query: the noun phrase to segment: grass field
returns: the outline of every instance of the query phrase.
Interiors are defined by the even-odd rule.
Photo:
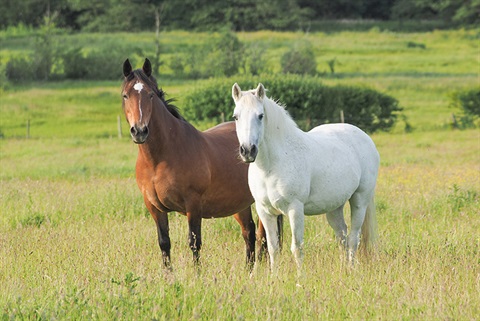
[[[449,96],[454,90],[479,86],[479,50],[474,31],[447,31],[418,34],[381,33],[374,30],[362,33],[308,34],[319,42],[318,61],[338,57],[338,75],[324,78],[327,84],[346,84],[371,87],[398,98],[412,131],[405,132],[405,122],[400,120],[392,132],[372,135],[382,157],[376,197],[380,239],[372,258],[359,257],[360,262],[353,269],[347,268],[324,216],[309,217],[306,222],[305,245],[305,276],[298,288],[293,259],[289,251],[289,225],[285,226],[285,241],[278,276],[270,275],[266,263],[259,264],[251,278],[244,267],[244,243],[234,218],[208,220],[203,223],[202,267],[199,272],[193,267],[187,241],[187,223],[184,217],[174,213],[170,215],[173,273],[162,270],[154,223],[146,210],[135,182],[134,170],[137,148],[126,135],[125,121],[122,139],[117,138],[117,115],[121,115],[120,82],[73,82],[28,84],[12,88],[0,94],[0,211],[0,319],[40,320],[53,319],[144,320],[314,320],[363,319],[394,320],[475,320],[480,313],[480,244],[478,212],[480,200],[480,133],[478,129],[454,130],[450,129],[451,114],[459,112],[449,107]],[[289,43],[298,39],[298,34],[260,32],[239,34],[243,41],[270,41],[272,66]],[[173,79],[167,71],[166,80],[159,76],[159,82],[181,107],[183,94],[199,83]],[[195,43],[208,34],[166,33],[166,42],[174,53],[175,38],[184,44]],[[131,46],[148,45],[151,34],[121,34]],[[18,45],[2,47],[0,55],[5,57],[28,46],[21,38],[6,41]],[[106,42],[101,35],[78,35],[76,41],[91,40],[90,44]],[[407,48],[408,41],[425,44],[426,49]],[[30,139],[26,139],[26,120],[30,119]]]

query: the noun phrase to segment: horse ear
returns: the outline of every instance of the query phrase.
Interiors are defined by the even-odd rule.
[[[126,59],[123,65],[123,73],[125,77],[127,77],[131,74],[133,69],[131,64],[129,60],[130,59]]]
[[[235,83],[232,88],[232,96],[235,102],[241,98],[241,94],[242,95],[240,86],[236,83]]]
[[[265,89],[262,83],[259,83],[257,88],[256,89],[255,94],[259,99],[263,99],[265,96]]]
[[[150,77],[152,73],[152,67],[149,59],[147,58],[146,57],[144,64],[142,68],[144,72],[147,76],[148,77]]]

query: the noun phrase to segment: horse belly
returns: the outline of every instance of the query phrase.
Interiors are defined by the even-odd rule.
[[[304,205],[304,211],[305,215],[315,215],[324,214],[332,211],[338,208],[346,203],[349,199],[353,193],[347,193],[343,192],[345,193],[341,193],[334,195],[322,195],[316,196],[314,195],[310,197]]]
[[[313,172],[310,183],[310,192],[304,206],[306,215],[313,215],[326,213],[334,210],[345,204],[359,187],[361,176],[361,168],[359,163],[352,160],[354,155],[344,155],[344,157],[335,157],[329,160],[325,159],[318,163]]]

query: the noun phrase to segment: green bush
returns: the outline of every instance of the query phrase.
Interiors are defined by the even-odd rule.
[[[93,51],[86,55],[82,54],[81,48],[74,48],[66,52],[62,55],[64,76],[68,79],[110,80],[118,80],[121,76],[121,65],[126,58],[124,55],[125,49],[121,47],[110,47],[107,51],[106,49]]]
[[[312,46],[310,42],[306,41],[297,42],[294,47],[285,53],[281,58],[281,63],[282,71],[285,73],[314,75],[316,72],[316,68],[317,66],[315,58],[315,54]]]
[[[451,98],[450,107],[461,110],[458,121],[455,117],[455,120],[459,122],[452,124],[456,127],[465,128],[478,126],[480,122],[479,120],[480,114],[480,88],[473,88],[465,90],[459,91],[452,94]]]
[[[389,130],[395,122],[400,108],[396,99],[371,89],[345,86],[337,86],[331,87],[323,85],[319,78],[307,76],[287,75],[280,77],[261,77],[214,79],[206,82],[204,86],[194,90],[185,97],[183,113],[187,119],[220,121],[222,113],[228,118],[233,111],[234,105],[231,95],[231,87],[236,81],[245,90],[254,89],[261,81],[268,91],[267,96],[278,101],[283,104],[302,129],[307,130],[315,126],[326,123],[340,122],[340,115],[342,110],[345,122],[356,125],[370,133],[380,130]]]
[[[82,56],[81,48],[77,47],[67,51],[63,55],[64,74],[67,79],[81,79],[85,77],[88,72],[88,67],[86,63],[86,59]]]
[[[12,82],[19,82],[32,80],[34,77],[34,65],[28,58],[24,57],[15,57],[10,59],[6,65],[5,73],[8,80]]]
[[[191,46],[186,54],[176,55],[169,65],[177,77],[195,79],[199,78],[220,77],[227,77],[232,76],[238,73],[240,68],[244,62],[244,46],[237,37],[235,33],[228,31],[213,36],[211,40],[200,46]]]

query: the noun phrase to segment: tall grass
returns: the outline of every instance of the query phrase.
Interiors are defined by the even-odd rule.
[[[450,133],[382,134],[374,136],[383,159],[377,190],[377,206],[380,234],[376,255],[368,261],[363,257],[353,270],[345,266],[342,253],[335,244],[333,232],[323,216],[306,220],[305,251],[305,277],[298,288],[293,259],[288,250],[290,239],[288,222],[285,227],[286,237],[278,276],[269,275],[267,264],[259,264],[252,279],[244,267],[244,244],[234,218],[207,220],[203,223],[204,243],[200,272],[193,267],[191,253],[188,247],[186,218],[175,214],[170,215],[174,272],[163,271],[153,221],[145,210],[133,177],[98,171],[86,178],[82,172],[74,172],[68,177],[55,177],[53,167],[75,167],[75,158],[48,159],[52,171],[27,179],[29,171],[41,173],[42,163],[19,164],[17,178],[3,178],[0,190],[2,208],[0,278],[2,286],[0,301],[2,318],[39,319],[145,319],[252,319],[267,318],[283,320],[302,319],[474,319],[480,310],[478,300],[480,263],[477,211],[480,201],[478,142],[478,132],[470,130]],[[104,148],[92,149],[99,159],[111,159],[111,167],[123,167],[125,155],[136,155],[130,145],[119,142],[114,145],[116,153]],[[5,145],[4,154],[11,155],[29,145],[29,141],[16,141]],[[47,145],[57,146],[58,154],[71,152],[67,144],[58,143],[59,139],[51,139]]]

